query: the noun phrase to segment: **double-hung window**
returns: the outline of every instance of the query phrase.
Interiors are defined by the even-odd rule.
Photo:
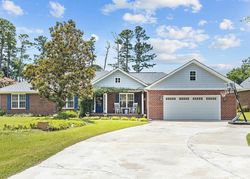
[[[66,98],[65,104],[64,108],[67,109],[74,109],[74,98],[72,97],[68,98]]]
[[[14,109],[25,109],[26,107],[26,95],[24,94],[12,94],[11,97],[11,108]]]
[[[196,81],[196,71],[190,71],[190,81]]]

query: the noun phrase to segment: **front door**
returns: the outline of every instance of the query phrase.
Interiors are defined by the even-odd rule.
[[[97,96],[96,99],[96,113],[103,113],[103,97],[101,96]]]

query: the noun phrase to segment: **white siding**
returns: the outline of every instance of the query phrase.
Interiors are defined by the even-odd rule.
[[[112,87],[121,88],[138,89],[143,89],[145,86],[137,81],[128,76],[123,73],[119,71],[117,71],[115,72],[109,76],[100,81],[95,84],[94,83],[94,87]],[[120,78],[120,83],[115,83],[115,78]]]
[[[169,77],[152,87],[152,89],[186,89],[184,90],[193,89],[204,89],[202,88],[209,89],[224,89],[226,86],[226,82],[214,75],[195,64],[191,64]],[[189,77],[190,71],[196,71],[196,81],[190,81]]]

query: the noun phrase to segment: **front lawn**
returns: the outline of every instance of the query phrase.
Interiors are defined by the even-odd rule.
[[[250,121],[250,112],[244,112],[245,115],[247,120]],[[240,120],[244,120],[244,118],[242,114],[241,113]]]
[[[104,133],[124,128],[140,125],[147,123],[148,122],[133,121],[111,120],[96,120],[89,124],[82,127],[70,128],[70,129],[51,132],[46,132],[39,130],[34,130],[30,129],[26,130],[19,130],[13,131],[7,130],[3,130],[4,124],[15,125],[15,124],[28,123],[32,120],[38,119],[35,117],[0,117],[0,178],[5,178],[16,173],[21,171],[38,163],[44,160],[67,147],[85,139]]]

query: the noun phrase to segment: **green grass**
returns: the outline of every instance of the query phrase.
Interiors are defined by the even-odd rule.
[[[247,120],[250,121],[250,112],[244,112],[245,115]],[[242,114],[241,113],[240,120],[244,120],[244,118]]]
[[[5,178],[23,170],[36,164],[44,160],[67,147],[74,144],[78,142],[97,135],[116,130],[129,127],[140,125],[147,123],[148,122],[130,121],[123,121],[101,120],[95,121],[88,125],[82,127],[78,127],[54,132],[46,132],[38,130],[14,131],[2,131],[4,124],[9,124],[28,123],[32,120],[37,119],[37,117],[0,117],[0,178]]]
[[[248,145],[250,145],[250,133],[249,133],[246,138],[247,138]]]

